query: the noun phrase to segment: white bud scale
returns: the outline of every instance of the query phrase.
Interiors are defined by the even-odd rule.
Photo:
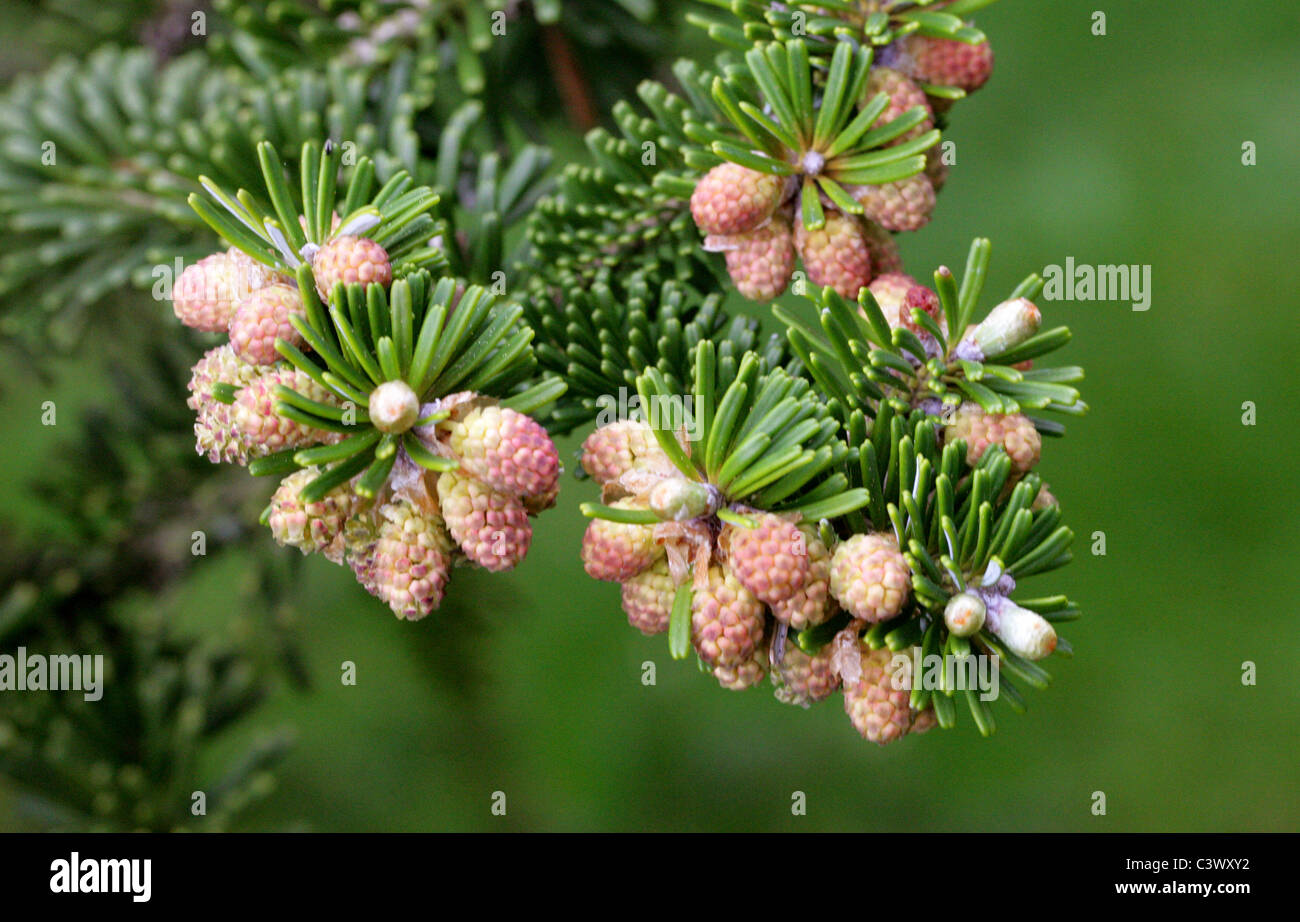
[[[413,389],[403,381],[397,380],[383,383],[373,391],[370,397],[368,410],[370,418],[375,427],[382,432],[393,434],[408,431],[419,417],[420,402]]]

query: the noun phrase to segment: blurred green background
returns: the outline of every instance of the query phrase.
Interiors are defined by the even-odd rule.
[[[1063,628],[1076,655],[1052,660],[1053,687],[1032,697],[1025,717],[998,707],[998,734],[981,740],[964,713],[958,727],[878,749],[855,735],[836,698],[806,711],[780,705],[764,690],[728,694],[690,664],[670,661],[663,638],[643,638],[623,621],[616,586],[588,580],[577,557],[584,522],[575,507],[596,489],[567,477],[558,509],[539,519],[532,553],[510,577],[459,571],[444,610],[422,623],[398,623],[341,569],[312,558],[300,570],[298,630],[312,689],[280,683],[257,717],[205,755],[216,763],[267,728],[293,726],[297,742],[277,774],[277,791],[243,817],[242,828],[340,830],[743,830],[1178,831],[1300,829],[1300,774],[1297,597],[1296,358],[1300,345],[1294,263],[1300,244],[1297,194],[1300,24],[1293,2],[1105,3],[1106,35],[1092,35],[1094,2],[1005,0],[978,15],[997,55],[991,84],[957,107],[948,133],[958,160],[930,227],[900,240],[910,272],[922,277],[941,263],[961,267],[971,236],[993,239],[988,298],[1010,290],[1025,273],[1063,262],[1151,265],[1154,292],[1148,312],[1108,302],[1042,303],[1048,324],[1068,323],[1075,335],[1062,360],[1087,367],[1084,394],[1093,411],[1045,448],[1041,469],[1076,533],[1075,563],[1040,580],[1080,603],[1085,617]],[[61,420],[98,399],[113,343],[96,343],[86,359],[50,364],[47,382],[12,364],[3,370],[4,464],[0,466],[0,517],[15,533],[38,534],[46,524],[26,485],[61,460],[58,429],[40,426],[40,402],[57,400]],[[255,601],[229,596],[246,562],[230,553],[209,558],[166,609],[186,631],[224,633],[235,616],[261,615]],[[0,780],[0,829],[30,828]],[[340,684],[343,662],[356,663],[357,686]],[[1243,662],[1257,664],[1258,685],[1242,685]],[[491,814],[493,792],[506,792],[507,815]],[[1257,145],[1258,166],[1241,164],[1245,141]],[[1257,425],[1242,425],[1243,401],[1257,405]],[[792,816],[791,798],[806,793],[807,816]],[[657,685],[642,685],[643,664],[656,664]],[[1094,532],[1105,532],[1106,555],[1091,554]],[[1106,794],[1106,816],[1091,811],[1095,791]],[[572,471],[577,437],[560,445]],[[702,44],[691,35],[676,50],[695,54]],[[259,553],[290,555],[266,539]]]

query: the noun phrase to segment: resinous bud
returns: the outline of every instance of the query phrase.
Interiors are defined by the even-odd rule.
[[[661,519],[667,521],[686,521],[716,511],[713,492],[707,484],[680,477],[671,477],[660,481],[649,492],[648,500],[650,509]]]
[[[979,632],[984,625],[986,618],[986,607],[984,602],[973,593],[963,592],[955,595],[948,601],[944,611],[945,622],[950,632],[959,637],[969,637]]]
[[[998,304],[974,331],[973,338],[983,355],[991,357],[1004,353],[1022,343],[1037,332],[1041,324],[1041,312],[1029,299],[1019,298]]]
[[[420,402],[413,389],[403,381],[395,380],[382,383],[371,393],[368,404],[368,413],[371,421],[378,430],[387,433],[401,433],[409,430],[419,417]]]
[[[1055,630],[1041,615],[1016,605],[1008,600],[1003,600],[1002,604],[988,611],[987,626],[1004,643],[1010,651],[1029,660],[1039,660],[1051,654],[1057,645],[1057,636]]]

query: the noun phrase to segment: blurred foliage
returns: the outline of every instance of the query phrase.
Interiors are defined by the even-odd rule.
[[[476,278],[486,275],[485,265],[517,267],[524,261],[511,250],[524,234],[509,231],[539,196],[551,157],[538,143],[570,123],[586,129],[648,68],[665,37],[656,16],[669,8],[652,0],[485,3],[465,0],[216,2],[212,10],[161,0],[115,16],[93,14],[75,0],[29,4],[38,36],[48,24],[81,17],[86,26],[47,44],[38,74],[23,74],[0,94],[0,339],[28,347],[71,348],[90,322],[124,286],[149,287],[158,279],[158,266],[205,256],[215,242],[183,201],[203,174],[231,187],[256,185],[255,144],[265,139],[288,151],[326,135],[375,159],[381,179],[403,166],[444,193],[443,211],[456,224],[454,271]],[[627,76],[627,85],[584,75],[586,66]],[[135,37],[147,46],[127,51],[113,44]]]
[[[180,258],[186,264],[214,250],[216,239],[184,201],[203,175],[231,188],[256,188],[259,181],[255,144],[266,139],[289,152],[324,134],[339,141],[350,161],[370,155],[382,180],[403,167],[441,188],[441,210],[454,235],[453,269],[464,274],[485,273],[484,258],[499,266],[507,225],[520,219],[540,190],[550,156],[534,144],[502,145],[498,153],[482,127],[484,108],[477,100],[461,104],[440,129],[415,124],[410,57],[397,58],[386,70],[360,73],[337,63],[322,73],[293,70],[268,83],[214,67],[203,55],[186,55],[155,71],[146,52],[105,47],[81,63],[63,58],[39,78],[20,78],[0,102],[0,122],[7,130],[0,162],[0,335],[29,349],[74,347],[93,320],[113,320],[117,313],[94,310],[127,285],[153,288]],[[46,281],[34,292],[31,283],[38,277]]]
[[[188,360],[150,370],[146,345],[176,339],[150,299],[111,290],[86,308],[132,319],[81,341],[75,362],[58,364],[38,344],[29,363],[5,365],[6,464],[0,466],[0,518],[4,523],[0,650],[104,651],[118,677],[95,706],[72,696],[0,694],[0,828],[217,826],[224,778],[231,812],[265,787],[263,754],[281,753],[279,727],[294,726],[297,744],[275,765],[281,794],[238,813],[240,828],[283,828],[304,820],[323,830],[1296,830],[1300,768],[1291,734],[1300,706],[1288,679],[1300,645],[1286,600],[1294,596],[1300,531],[1285,514],[1300,498],[1291,469],[1293,377],[1261,357],[1260,342],[1282,357],[1300,348],[1296,325],[1277,320],[1296,288],[1287,268],[1300,240],[1292,199],[1300,129],[1282,115],[1300,104],[1293,74],[1297,27],[1284,0],[1245,5],[1224,17],[1221,4],[1190,0],[1177,18],[1149,3],[1110,8],[1107,35],[1091,34],[1093,6],[1070,0],[1044,6],[1006,0],[979,14],[999,56],[991,85],[966,104],[941,220],[903,244],[908,265],[959,265],[973,233],[997,241],[991,289],[1008,291],[1026,272],[1062,262],[1151,264],[1156,291],[1148,313],[1120,303],[1044,302],[1045,323],[1069,323],[1093,408],[1043,466],[1080,535],[1077,561],[1052,579],[1090,614],[1070,632],[1077,652],[1029,713],[982,742],[971,725],[878,750],[857,739],[834,703],[809,712],[773,706],[760,692],[728,696],[625,627],[615,587],[583,579],[577,556],[583,525],[576,501],[595,498],[595,486],[566,480],[560,503],[514,580],[465,579],[467,592],[432,624],[402,625],[376,615],[346,573],[269,548],[263,533],[245,553],[246,499],[192,452],[181,390]],[[0,6],[0,28],[12,36],[4,71],[44,69],[53,55],[134,40],[141,3],[76,4],[105,18],[52,13],[69,1]],[[56,224],[0,231],[5,253],[54,240],[71,252],[32,271],[6,302],[36,312],[44,294],[92,255],[122,247],[111,229]],[[566,158],[587,156],[547,85],[523,80],[543,59],[534,43],[502,66],[542,102],[534,127]],[[614,98],[678,51],[581,57],[597,93]],[[143,424],[123,421],[149,400],[108,390],[113,367],[171,389]],[[490,133],[517,151],[516,137],[493,123],[505,108],[485,82]],[[31,109],[3,127],[4,143],[34,131]],[[283,605],[286,580],[311,629],[298,631]],[[209,826],[189,815],[189,793],[209,791]],[[189,556],[189,533],[208,527],[209,556]],[[464,101],[457,80],[451,83],[436,125]],[[58,427],[41,425],[41,403],[58,403]],[[357,686],[339,683],[340,663],[357,665]],[[1108,815],[1091,814],[1093,791],[1108,795]],[[509,797],[504,818],[489,812],[494,791]],[[1242,143],[1258,146],[1258,166],[1242,166]],[[75,406],[107,406],[75,427]],[[808,795],[807,816],[790,813],[795,791]],[[1258,424],[1242,426],[1243,402],[1257,404]],[[1258,667],[1258,685],[1242,685],[1244,662]],[[0,266],[0,288],[14,279],[12,263]],[[1088,553],[1102,531],[1107,553]]]
[[[57,54],[83,54],[104,43],[145,44],[161,57],[172,56],[194,40],[189,28],[192,15],[210,8],[206,0],[135,0],[131,2],[105,3],[98,0],[14,0],[0,7],[0,34],[25,36],[22,42],[7,42],[5,56],[0,61],[0,78],[7,79],[19,71],[40,69],[47,65],[50,57]]]
[[[101,700],[89,701],[77,691],[0,693],[0,770],[19,786],[18,814],[39,828],[131,830],[223,829],[246,804],[270,791],[274,782],[267,770],[281,757],[289,739],[283,730],[265,732],[217,772],[199,763],[212,741],[249,717],[267,694],[277,667],[305,682],[289,627],[288,592],[295,578],[282,558],[259,560],[227,594],[275,615],[243,614],[232,620],[227,635],[187,633],[175,624],[189,570],[244,540],[259,503],[242,478],[212,477],[206,462],[174,435],[189,422],[180,387],[188,362],[185,351],[155,329],[125,365],[110,361],[106,372],[113,402],[87,410],[57,451],[63,461],[32,487],[50,514],[41,534],[6,536],[0,555],[0,580],[6,588],[0,604],[0,644],[9,656],[102,655]],[[202,815],[190,813],[196,790],[206,798]],[[59,426],[57,401],[43,408]]]
[[[406,49],[414,51],[422,74],[430,83],[446,78],[464,93],[494,100],[510,99],[503,111],[531,113],[544,119],[561,113],[580,129],[590,127],[663,52],[667,43],[662,27],[670,22],[674,0],[313,0],[215,0],[220,19],[210,50],[263,77],[330,58],[354,66],[370,66]],[[607,75],[613,79],[590,80],[589,74]]]

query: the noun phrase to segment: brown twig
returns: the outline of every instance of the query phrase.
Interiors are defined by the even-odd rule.
[[[595,103],[590,89],[567,36],[558,25],[544,25],[541,30],[548,65],[558,89],[569,119],[575,128],[584,132],[594,127],[598,121]]]

